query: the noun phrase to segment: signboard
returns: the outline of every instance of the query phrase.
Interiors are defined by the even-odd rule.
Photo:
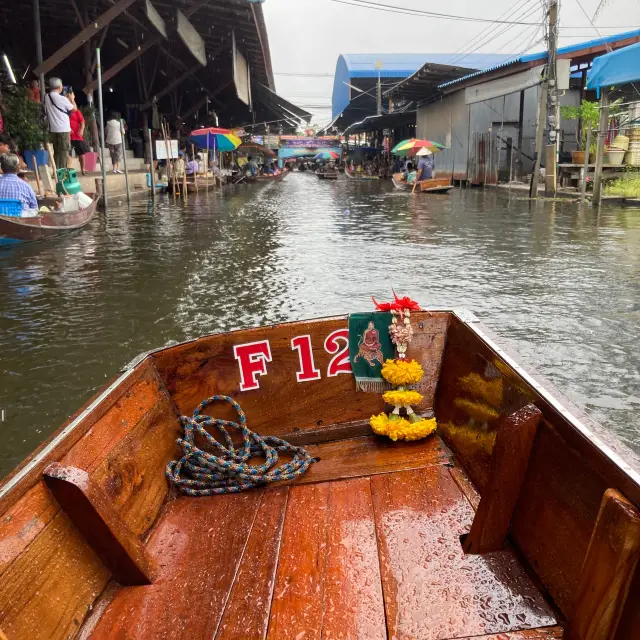
[[[149,0],[146,0],[145,9],[146,14],[148,19],[151,23],[156,29],[165,39],[168,37],[167,34],[165,22],[163,19]]]
[[[257,135],[252,135],[251,138],[251,142],[252,142],[256,144],[263,145],[263,136]]]
[[[277,135],[264,135],[264,145],[269,148],[274,149],[279,148],[280,144],[280,137]]]
[[[170,159],[178,159],[178,139],[175,140],[167,140],[167,143],[163,140],[155,140],[156,148],[156,159],[161,160],[167,160],[167,146],[169,147]]]
[[[336,137],[326,136],[313,138],[307,137],[285,136],[281,136],[280,139],[282,146],[297,148],[310,148],[333,147],[339,145],[339,141]]]
[[[202,38],[197,31],[180,10],[177,10],[177,30],[178,34],[185,45],[196,59],[202,66],[206,66],[207,62],[205,44]]]

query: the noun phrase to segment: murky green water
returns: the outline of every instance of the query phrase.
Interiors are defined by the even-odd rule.
[[[146,201],[112,208],[79,233],[44,244],[38,243],[0,251],[0,407],[5,413],[1,423],[0,476],[8,472],[122,366],[141,351],[215,331],[371,308],[370,294],[388,299],[391,287],[417,298],[425,307],[468,307],[570,398],[636,450],[640,450],[640,328],[640,210],[608,207],[599,212],[563,202],[531,203],[491,191],[457,191],[449,196],[412,196],[394,190],[390,183],[324,182],[309,174],[295,174],[278,184],[239,187],[232,192],[193,196],[186,205],[162,199],[154,209]]]

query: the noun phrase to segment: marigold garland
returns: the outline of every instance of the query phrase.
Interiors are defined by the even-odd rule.
[[[379,435],[388,436],[392,441],[403,440],[411,441],[421,439],[429,435],[435,431],[437,427],[436,418],[420,419],[415,422],[411,422],[405,418],[394,416],[388,416],[383,413],[370,418],[370,424],[374,432]]]
[[[418,383],[421,379],[423,375],[423,370],[420,364],[414,360],[408,360],[396,359],[394,360],[386,360],[381,371],[383,378],[395,386],[404,386]]]
[[[407,405],[414,405],[418,404],[422,401],[423,397],[419,392],[410,390],[392,390],[384,393],[382,397],[386,404],[402,406]]]

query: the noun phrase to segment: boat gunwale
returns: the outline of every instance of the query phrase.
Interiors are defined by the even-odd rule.
[[[591,446],[620,472],[632,482],[640,494],[640,473],[618,453],[611,448],[595,431],[584,423],[585,418],[595,425],[599,424],[562,395],[549,381],[536,379],[541,377],[533,367],[528,372],[518,362],[516,357],[498,345],[488,329],[482,325],[473,313],[463,309],[432,309],[426,308],[426,312],[450,314],[468,328],[491,350],[519,375],[572,429],[574,434],[580,437],[586,446]],[[322,322],[334,320],[347,319],[347,313],[325,317],[271,324],[258,327],[206,334],[193,339],[143,352],[134,358],[120,370],[120,375],[83,407],[72,421],[55,432],[40,445],[40,449],[29,457],[4,479],[0,481],[0,515],[7,509],[2,503],[21,482],[48,456],[77,429],[80,424],[126,380],[156,353],[167,351],[226,333],[245,332],[259,332],[277,327],[292,326],[314,322]],[[636,454],[622,442],[618,441],[635,458]],[[580,418],[575,413],[581,414]]]

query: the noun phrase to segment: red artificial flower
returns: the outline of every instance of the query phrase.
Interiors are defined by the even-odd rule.
[[[417,302],[412,300],[407,296],[399,298],[392,289],[395,301],[390,303],[386,302],[378,303],[372,295],[372,299],[375,305],[377,311],[387,312],[394,311],[400,311],[404,309],[412,311],[418,311],[422,309]]]
[[[381,303],[378,303],[372,295],[372,299],[375,305],[377,311],[387,312],[391,311],[394,307],[393,307],[392,303],[385,302]]]

